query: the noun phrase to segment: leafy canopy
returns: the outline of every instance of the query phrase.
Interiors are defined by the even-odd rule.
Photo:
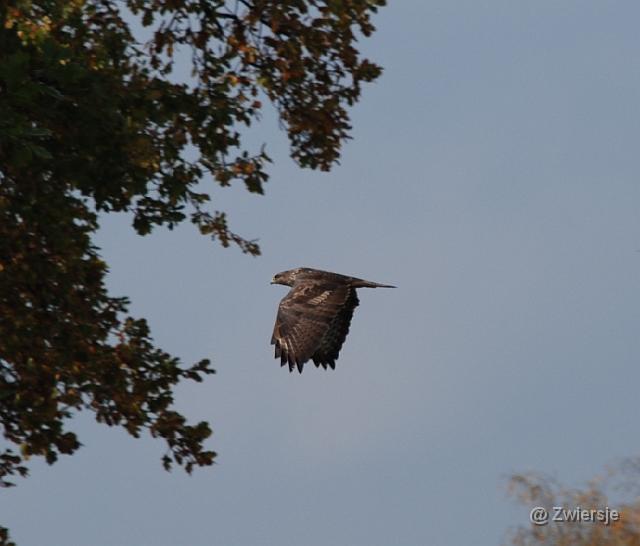
[[[202,190],[203,182],[223,186],[242,181],[249,192],[263,193],[268,157],[263,149],[252,154],[242,146],[240,128],[258,120],[264,99],[274,104],[291,141],[291,155],[301,166],[328,170],[338,159],[341,145],[351,130],[347,109],[359,99],[362,83],[376,79],[381,68],[361,57],[355,45],[358,35],[369,36],[374,29],[370,17],[385,0],[125,0],[16,0],[0,3],[0,426],[9,447],[0,452],[0,485],[9,486],[11,474],[26,475],[25,460],[37,454],[52,464],[60,454],[72,454],[81,443],[65,425],[76,410],[93,410],[99,422],[122,426],[134,437],[145,431],[166,441],[165,468],[177,463],[190,472],[194,466],[211,465],[216,454],[202,445],[212,431],[206,421],[191,426],[173,407],[172,388],[183,379],[200,381],[213,371],[207,359],[185,368],[177,359],[154,346],[145,320],[127,317],[127,298],[109,296],[104,284],[107,267],[92,242],[99,213],[131,211],[135,230],[142,236],[161,224],[170,228],[186,219],[226,247],[234,243],[248,254],[259,254],[259,246],[230,230],[225,212],[210,209],[210,195]],[[177,64],[191,63],[192,78],[180,82],[174,73]],[[135,34],[151,36],[145,44],[137,42]]]

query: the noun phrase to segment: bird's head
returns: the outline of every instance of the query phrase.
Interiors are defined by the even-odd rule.
[[[275,274],[271,281],[271,284],[279,284],[289,286],[293,286],[296,279],[296,275],[300,269],[294,269],[292,270],[285,271]]]

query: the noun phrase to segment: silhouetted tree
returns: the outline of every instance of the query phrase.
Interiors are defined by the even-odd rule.
[[[173,407],[172,389],[181,379],[199,380],[213,372],[207,359],[185,368],[178,360],[154,346],[145,321],[127,317],[127,299],[109,296],[103,283],[107,269],[92,241],[100,212],[131,211],[135,230],[142,236],[161,224],[170,228],[187,219],[224,246],[235,244],[248,254],[259,254],[258,244],[230,231],[225,212],[211,209],[203,181],[224,186],[240,180],[250,192],[263,193],[268,157],[262,149],[253,154],[243,147],[240,130],[258,120],[264,99],[272,102],[290,139],[292,156],[301,166],[326,170],[335,163],[350,129],[347,109],[359,99],[362,83],[376,79],[381,68],[361,57],[355,46],[358,35],[369,36],[374,29],[370,17],[385,0],[125,0],[14,0],[0,3],[0,427],[10,446],[0,452],[0,485],[9,486],[11,475],[26,475],[25,459],[36,454],[52,464],[60,453],[71,454],[81,445],[75,435],[64,428],[75,411],[94,410],[98,422],[122,426],[135,437],[145,430],[168,443],[163,466],[182,465],[189,472],[197,465],[210,465],[216,455],[202,446],[211,431],[206,421],[192,426]],[[190,64],[192,77],[181,81],[173,71],[177,65]],[[139,44],[136,35],[149,36],[148,41]]]

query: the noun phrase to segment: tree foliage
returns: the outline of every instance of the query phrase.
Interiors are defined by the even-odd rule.
[[[292,156],[301,166],[326,170],[339,159],[340,145],[350,135],[348,108],[359,99],[362,83],[376,79],[381,69],[359,55],[356,38],[374,31],[370,17],[385,0],[14,0],[0,3],[0,426],[10,446],[0,453],[0,485],[11,485],[11,475],[25,475],[28,456],[44,456],[49,463],[79,448],[79,439],[66,426],[75,411],[93,410],[99,423],[122,426],[135,437],[145,431],[166,441],[165,468],[177,463],[190,472],[194,466],[210,465],[216,455],[202,446],[211,431],[207,422],[191,425],[173,407],[172,388],[183,378],[198,381],[213,372],[207,359],[188,367],[153,345],[146,322],[127,316],[127,299],[108,295],[104,283],[107,267],[92,242],[100,213],[130,211],[134,229],[142,236],[161,224],[170,228],[186,219],[224,246],[235,244],[248,254],[259,254],[258,244],[231,231],[225,212],[211,208],[210,188],[241,182],[249,192],[263,193],[269,158],[263,149],[251,152],[242,145],[241,131],[259,119],[264,100],[272,102],[290,139]],[[189,63],[192,77],[181,79],[175,70]]]
[[[512,476],[509,482],[509,491],[528,509],[543,507],[552,519],[555,506],[569,511],[577,509],[592,510],[603,510],[607,507],[619,513],[619,521],[611,521],[606,525],[601,521],[551,521],[543,525],[520,526],[510,532],[508,539],[513,546],[640,546],[640,459],[630,459],[610,469],[602,476],[595,478],[582,488],[571,488],[564,486],[548,476],[536,474],[521,474]]]

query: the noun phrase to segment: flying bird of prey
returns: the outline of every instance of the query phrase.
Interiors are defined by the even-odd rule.
[[[270,283],[290,286],[291,290],[280,302],[271,342],[275,347],[275,358],[280,358],[282,367],[288,363],[290,372],[296,367],[301,374],[304,363],[311,359],[317,367],[321,366],[325,369],[329,366],[334,369],[339,353],[348,333],[354,310],[359,303],[355,288],[374,288],[381,287],[394,288],[394,286],[376,283],[335,273],[307,268],[297,268],[276,274]]]

